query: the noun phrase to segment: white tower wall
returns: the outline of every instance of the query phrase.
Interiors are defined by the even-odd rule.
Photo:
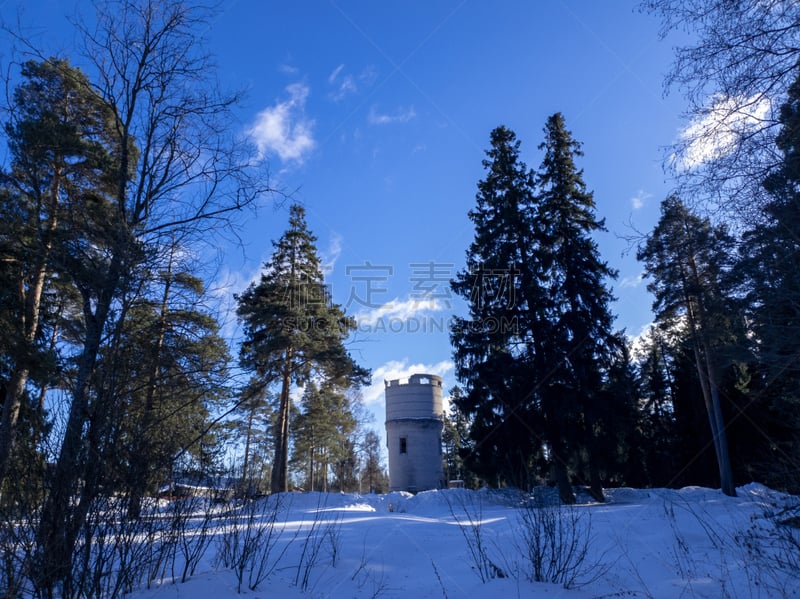
[[[418,491],[441,488],[443,484],[441,445],[442,421],[442,380],[439,376],[427,374],[414,374],[406,380],[385,381],[386,417],[386,430],[389,465],[390,491]]]

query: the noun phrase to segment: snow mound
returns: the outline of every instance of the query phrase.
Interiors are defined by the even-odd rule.
[[[423,516],[436,516],[450,513],[452,508],[460,509],[466,507],[473,509],[504,507],[519,507],[522,497],[519,491],[511,489],[492,490],[484,489],[477,491],[462,489],[423,490],[415,495],[403,492],[394,492],[386,495],[387,502],[392,504],[392,511],[402,513],[410,513]]]
[[[396,512],[405,511],[403,508],[409,499],[413,497],[412,493],[402,492],[389,492],[391,493],[377,495],[373,494],[360,496],[360,499],[370,505],[374,511],[381,512]]]
[[[651,493],[647,490],[625,487],[604,489],[606,503],[613,504],[640,504],[645,502],[652,497]]]
[[[525,504],[532,497],[548,506],[559,504],[558,492],[555,487],[542,485],[527,493],[512,488],[498,489],[483,488],[479,490],[457,489],[427,490],[414,494],[403,491],[396,491],[383,494],[329,493],[316,492],[286,493],[264,499],[269,503],[279,501],[281,510],[312,512],[319,511],[334,511],[392,513],[408,513],[423,516],[437,516],[449,514],[454,509],[460,511],[466,508],[472,511],[501,508],[517,508]],[[607,505],[639,505],[671,503],[692,504],[705,504],[728,500],[719,489],[692,486],[679,489],[656,488],[650,489],[640,489],[624,487],[603,489]],[[738,503],[748,503],[770,508],[781,508],[796,502],[798,498],[771,489],[759,483],[751,483],[737,488]],[[575,488],[578,505],[598,504],[586,491]]]

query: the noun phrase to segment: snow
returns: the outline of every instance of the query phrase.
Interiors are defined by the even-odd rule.
[[[276,525],[282,532],[270,557],[277,560],[273,571],[253,591],[243,584],[241,596],[255,598],[463,598],[496,599],[507,597],[587,598],[592,597],[800,597],[800,549],[797,529],[780,528],[793,536],[782,544],[776,540],[772,516],[800,504],[800,498],[782,494],[755,483],[740,487],[736,498],[726,497],[716,490],[694,487],[679,489],[608,489],[606,504],[586,502],[556,513],[587,532],[588,549],[581,574],[570,589],[558,584],[531,581],[519,570],[523,495],[512,491],[450,489],[417,493],[359,494],[290,493],[260,501],[257,507],[266,514],[276,508]],[[207,599],[238,596],[236,575],[216,560],[225,527],[220,523],[214,530],[215,537],[195,574],[183,584],[166,580],[133,593],[134,598]],[[505,576],[482,581],[467,538],[475,540],[470,523],[478,523],[487,557]],[[553,491],[545,488],[537,497],[551,497]],[[316,545],[316,557],[308,558]]]

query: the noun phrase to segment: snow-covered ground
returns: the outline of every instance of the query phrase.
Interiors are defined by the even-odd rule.
[[[268,541],[264,535],[255,546],[270,553],[262,562],[269,575],[252,590],[248,588],[250,565],[242,573],[241,596],[260,598],[477,598],[498,599],[508,597],[800,597],[800,547],[796,528],[775,525],[799,499],[753,484],[738,488],[738,498],[729,498],[714,490],[696,487],[679,490],[609,489],[606,504],[583,503],[571,509],[552,509],[545,514],[520,508],[521,497],[507,491],[432,491],[416,494],[394,493],[383,495],[292,493],[260,501],[253,528],[274,520],[273,537]],[[247,520],[240,511],[236,538],[229,525],[215,524],[213,540],[194,575],[184,584],[165,581],[134,593],[135,598],[210,599],[237,595],[238,576],[217,557],[238,539],[241,549]],[[533,566],[524,559],[537,539],[542,542],[542,569],[561,562],[572,546],[577,556],[585,549],[584,557],[559,569],[575,580],[569,589],[560,584],[532,581]],[[549,538],[557,539],[555,554],[547,554]]]

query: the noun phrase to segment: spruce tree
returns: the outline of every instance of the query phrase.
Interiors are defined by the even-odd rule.
[[[640,431],[644,460],[644,468],[640,475],[644,480],[643,486],[665,487],[674,485],[677,468],[677,458],[680,448],[673,397],[673,359],[663,334],[652,325],[643,351],[644,355],[640,358],[639,373],[641,394],[638,417],[638,427]],[[636,483],[628,483],[635,487]]]
[[[277,384],[279,388],[279,405],[274,436],[275,441],[271,488],[272,493],[288,490],[288,463],[290,408],[290,391],[293,384],[304,385],[316,375],[341,386],[366,383],[369,373],[355,362],[345,348],[344,341],[355,328],[356,322],[346,315],[340,306],[332,302],[322,274],[314,237],[307,227],[304,208],[296,204],[290,207],[289,228],[274,245],[274,252],[258,282],[252,284],[239,296],[237,313],[244,327],[240,356],[241,367],[254,373],[267,385]]]
[[[613,486],[646,486],[645,455],[646,451],[639,422],[639,403],[641,396],[641,386],[627,339],[623,333],[617,333],[614,344],[609,346],[609,354],[603,365],[606,372],[605,381],[595,401],[586,408],[591,413],[587,420],[593,423],[595,431],[594,456],[603,472],[603,478]]]
[[[541,388],[549,444],[562,501],[575,501],[567,479],[567,465],[581,445],[587,449],[591,491],[598,500],[602,499],[594,414],[603,410],[595,405],[600,399],[599,391],[603,384],[603,359],[613,345],[612,316],[609,305],[613,297],[604,280],[617,276],[600,257],[593,235],[604,230],[603,222],[595,219],[593,194],[586,189],[582,171],[575,165],[575,158],[582,155],[581,146],[566,128],[563,116],[557,113],[548,118],[544,130],[545,138],[538,148],[544,151],[544,157],[536,176],[537,198],[535,221],[539,231],[542,277],[550,303],[546,318],[548,326],[543,333],[541,342],[542,364],[550,368]]]
[[[781,129],[775,141],[782,160],[763,182],[770,199],[762,211],[762,222],[746,234],[744,269],[747,273],[750,314],[757,340],[756,349],[762,372],[762,403],[767,419],[764,425],[769,442],[768,450],[760,452],[763,462],[758,475],[770,484],[795,491],[800,488],[796,465],[800,457],[800,411],[800,309],[800,69],[779,112]]]
[[[538,173],[532,174],[519,157],[519,143],[512,131],[500,126],[491,133],[492,147],[483,163],[488,175],[478,184],[477,205],[469,214],[475,225],[475,238],[467,253],[467,266],[451,284],[454,291],[469,301],[470,317],[456,320],[451,335],[457,374],[464,384],[464,396],[455,399],[458,409],[471,420],[469,466],[492,483],[507,482],[525,487],[534,482],[543,461],[549,457],[563,502],[574,502],[569,470],[578,471],[584,454],[593,494],[602,500],[599,451],[603,448],[596,431],[602,409],[600,392],[607,367],[603,358],[614,344],[609,306],[612,297],[603,280],[615,274],[601,259],[592,235],[604,227],[594,216],[593,194],[587,191],[573,157],[581,155],[580,146],[566,129],[561,114],[550,116],[545,127],[544,159]]]
[[[491,146],[482,162],[487,174],[478,184],[475,208],[468,213],[475,227],[475,238],[467,251],[466,266],[451,283],[452,290],[469,303],[469,317],[455,319],[451,334],[457,376],[463,384],[463,393],[453,397],[459,411],[470,419],[471,452],[467,457],[468,467],[492,484],[510,484],[525,488],[535,481],[533,467],[542,447],[539,413],[535,391],[536,377],[530,357],[531,316],[539,318],[543,296],[539,293],[532,207],[532,182],[529,170],[519,156],[520,143],[509,128],[501,126],[491,132]]]
[[[447,482],[451,480],[461,480],[466,488],[476,488],[478,482],[474,474],[469,468],[465,459],[470,455],[472,442],[469,435],[470,423],[468,418],[459,410],[458,405],[463,395],[460,387],[456,386],[450,390],[450,412],[444,414],[444,426],[442,436],[443,471]]]

